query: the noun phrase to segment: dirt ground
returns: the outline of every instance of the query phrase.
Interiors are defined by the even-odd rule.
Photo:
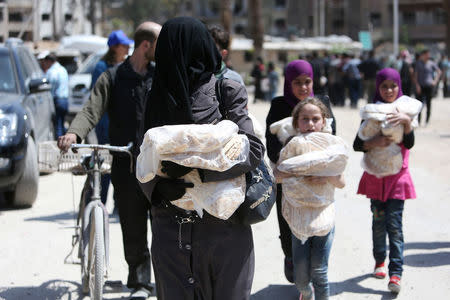
[[[80,293],[80,267],[76,264],[65,264],[64,259],[70,250],[74,221],[74,213],[84,178],[61,173],[41,177],[39,195],[35,205],[30,209],[17,209],[0,208],[0,271],[0,299],[42,300],[47,299],[85,299]],[[448,299],[450,292],[450,186],[448,176],[450,165],[449,153],[450,145],[450,99],[433,99],[433,110],[430,125],[415,130],[416,142],[410,157],[410,168],[418,196],[416,200],[407,200],[404,213],[405,261],[402,290],[397,299]],[[357,185],[362,172],[360,165],[361,153],[352,152],[345,174],[347,184],[344,189],[336,191],[337,214],[336,219],[336,232],[329,265],[329,277],[332,299],[395,299],[387,290],[388,281],[375,279],[370,276],[374,263],[371,253],[371,216],[368,199],[356,194]],[[256,268],[251,300],[298,299],[296,288],[287,282],[283,273],[283,257],[278,237],[278,227],[274,209],[268,220],[253,227],[256,257]],[[121,233],[117,217],[112,217],[110,226],[111,236],[111,264],[109,279],[120,283],[114,287],[106,286],[104,299],[125,299],[129,292],[120,282],[126,283],[127,269],[123,256]],[[337,133],[351,145],[360,123],[358,111],[347,108],[334,108],[337,124]],[[269,107],[268,103],[249,103],[249,109],[263,124]],[[112,210],[111,190],[107,209]],[[73,254],[69,260],[77,259]]]

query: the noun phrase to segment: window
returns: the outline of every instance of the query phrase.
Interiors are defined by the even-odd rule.
[[[24,21],[23,16],[21,13],[17,12],[13,13],[9,13],[9,21],[12,22],[20,22]]]
[[[49,21],[50,19],[50,14],[45,13],[44,15],[43,13],[41,17],[42,21]]]
[[[13,93],[17,92],[17,88],[15,78],[15,73],[12,66],[9,54],[8,52],[2,52],[0,55],[0,68],[3,72],[0,72],[0,91],[3,92],[9,93]]]
[[[65,21],[67,22],[72,20],[72,14],[65,14]]]
[[[381,26],[381,13],[376,12],[370,13],[369,17],[370,21],[370,22],[374,28],[382,27]]]
[[[275,0],[275,7],[280,8],[285,8],[286,6],[286,0]]]
[[[308,29],[311,30],[313,29],[314,25],[314,17],[312,16],[308,16]]]
[[[416,21],[416,16],[415,12],[411,11],[407,11],[402,14],[402,23],[406,25],[415,25]]]

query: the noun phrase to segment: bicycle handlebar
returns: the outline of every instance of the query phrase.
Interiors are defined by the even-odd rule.
[[[132,172],[133,168],[133,155],[130,150],[132,148],[133,144],[131,141],[127,146],[112,146],[108,145],[92,144],[72,144],[70,147],[71,149],[76,151],[78,149],[85,148],[95,150],[108,150],[114,152],[120,152],[127,153],[130,159],[130,172]]]

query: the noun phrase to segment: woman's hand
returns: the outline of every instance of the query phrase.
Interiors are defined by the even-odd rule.
[[[411,118],[406,114],[398,111],[398,108],[396,113],[391,113],[387,115],[387,121],[394,126],[402,124],[403,126],[404,124],[404,131],[406,134],[410,132],[412,130],[411,123]]]

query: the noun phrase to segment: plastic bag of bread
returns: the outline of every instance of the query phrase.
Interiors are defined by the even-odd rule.
[[[293,234],[304,244],[308,238],[312,236],[324,236],[330,232],[334,226],[335,214],[335,204],[332,203],[323,207],[313,207],[300,204],[294,205],[287,201],[282,201],[282,214],[289,226]]]
[[[335,187],[331,183],[321,184],[311,184],[307,181],[306,181],[304,175],[299,177],[292,177],[283,179],[282,183],[283,189],[282,188],[283,199],[289,202],[293,205],[301,204],[306,206],[313,207],[322,207],[334,202],[334,191]]]
[[[392,113],[401,112],[407,114],[413,121],[413,127],[416,127],[418,124],[414,121],[421,110],[423,104],[419,100],[412,98],[408,96],[402,96],[391,103],[385,103],[379,102],[377,103],[367,104],[360,109],[360,115],[363,120],[372,119],[380,121],[385,121],[388,114]]]
[[[394,126],[389,123],[385,120],[386,121],[379,121],[375,119],[367,119],[362,122],[358,132],[358,136],[364,141],[366,141],[377,135],[381,134],[385,136],[390,136],[393,140],[394,143],[401,143],[403,139],[404,126],[401,124]]]
[[[288,117],[283,119],[282,119],[270,125],[270,132],[275,135],[276,135],[279,141],[283,144],[285,144],[288,139],[289,138],[298,134],[298,133],[294,128],[292,123],[293,119],[292,117]],[[326,122],[325,126],[322,131],[323,132],[328,133],[332,133],[332,127],[331,127],[333,120],[332,118],[327,118],[325,120]]]
[[[279,141],[283,144],[285,144],[288,138],[297,134],[296,130],[293,128],[292,123],[293,118],[292,117],[289,117],[282,119],[270,125],[270,132],[275,135],[276,135]]]
[[[334,176],[342,174],[346,166],[348,158],[348,147],[344,144],[335,144],[329,146],[323,150],[312,151],[283,160],[278,166],[278,170],[288,173],[294,174],[297,176],[301,175],[324,176]]]
[[[160,168],[160,162],[164,160],[172,161],[181,165],[194,168],[199,168],[218,171],[224,171],[229,169],[235,165],[246,160],[249,152],[249,142],[247,136],[238,134],[238,128],[236,124],[228,120],[224,120],[215,125],[209,124],[171,125],[153,128],[148,130],[144,136],[144,140],[140,148],[140,153],[137,158],[136,172],[136,176],[139,181],[143,183],[147,182],[153,179]]]
[[[345,141],[341,138],[328,133],[318,132],[311,132],[313,133],[303,134],[293,137],[283,148],[280,152],[279,164],[278,169],[281,171],[297,175],[333,176],[341,174],[348,160],[348,147]],[[309,154],[305,157],[299,157],[309,152],[317,152],[319,153]],[[329,173],[325,170],[329,168]]]
[[[172,201],[171,203],[180,208],[187,210],[195,210],[201,218],[203,215],[203,210],[207,211],[211,215],[224,220],[228,219],[243,202],[245,198],[245,190],[246,186],[245,175],[242,175],[233,179],[206,183],[202,182],[197,170],[194,170],[182,177],[186,182],[192,182],[195,186],[192,188],[187,188],[184,196],[176,201]]]
[[[377,177],[382,177],[397,174],[401,169],[403,162],[403,157],[401,153],[401,147],[394,143],[392,143],[386,147],[374,148],[364,154],[361,163],[361,165],[366,172],[373,175]]]

